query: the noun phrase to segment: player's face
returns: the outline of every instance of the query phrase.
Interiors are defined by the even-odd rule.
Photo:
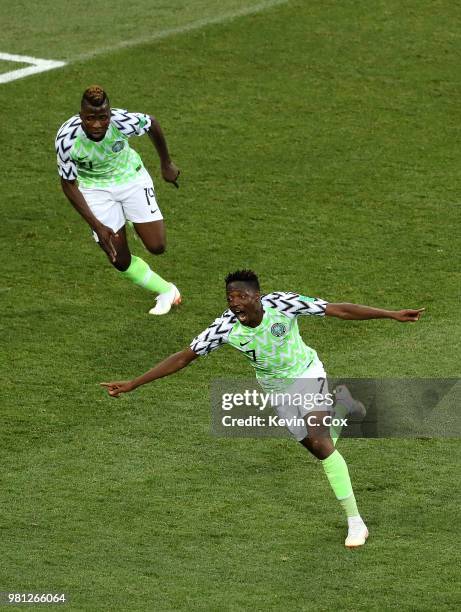
[[[84,104],[81,109],[80,114],[82,122],[82,126],[87,136],[93,140],[98,141],[103,139],[106,133],[110,123],[111,114],[109,105],[107,101],[104,105],[98,107],[94,107],[88,104]]]
[[[256,322],[260,322],[261,305],[260,298],[260,293],[243,282],[235,282],[227,285],[226,292],[227,302],[230,309],[236,316],[240,323],[244,325],[250,325]]]

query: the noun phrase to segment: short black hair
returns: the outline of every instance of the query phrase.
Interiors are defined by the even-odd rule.
[[[240,270],[228,274],[225,279],[226,288],[230,284],[234,282],[242,282],[247,284],[251,286],[255,291],[260,291],[260,287],[259,280],[255,272],[251,270]]]
[[[92,106],[97,107],[104,105],[106,102],[110,102],[107,95],[103,88],[98,85],[92,85],[85,90],[82,97],[81,104],[82,106],[86,103]]]

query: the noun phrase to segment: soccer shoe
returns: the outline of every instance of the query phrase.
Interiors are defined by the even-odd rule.
[[[345,541],[345,546],[349,548],[353,548],[358,547],[364,545],[369,534],[366,526],[361,517],[353,517],[352,519],[348,519],[348,533],[347,537]]]
[[[171,288],[169,291],[159,294],[156,298],[156,304],[153,308],[149,310],[149,314],[156,315],[163,315],[168,313],[173,305],[179,305],[181,302],[181,296],[178,289],[175,285],[171,284]]]
[[[362,402],[353,398],[349,390],[346,385],[338,385],[334,391],[336,400],[336,402],[346,407],[349,415],[354,417],[358,417],[362,419],[366,416],[366,409]]]

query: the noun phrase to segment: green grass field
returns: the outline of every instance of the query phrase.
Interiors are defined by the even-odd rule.
[[[427,310],[419,325],[308,319],[299,323],[307,343],[316,348],[330,375],[372,377],[452,377],[460,375],[460,173],[459,68],[461,7],[447,0],[289,1],[229,20],[220,17],[263,4],[246,0],[94,3],[63,15],[50,0],[35,7],[2,2],[2,52],[69,61],[67,67],[0,85],[3,156],[1,181],[3,266],[0,293],[2,308],[1,400],[0,591],[67,592],[72,610],[230,610],[454,610],[459,608],[459,439],[344,440],[339,447],[348,462],[358,503],[372,533],[366,548],[353,552],[344,550],[345,522],[320,466],[290,439],[221,439],[210,436],[210,382],[217,378],[248,378],[252,372],[237,353],[226,347],[182,372],[113,401],[97,385],[102,380],[133,377],[186,344],[225,308],[222,277],[232,269],[250,266],[259,272],[265,290],[294,290],[328,299],[396,308],[425,306]],[[95,245],[88,229],[59,191],[53,143],[58,126],[77,111],[82,90],[95,81],[107,88],[113,105],[156,115],[165,131],[174,160],[182,171],[179,191],[160,181],[157,158],[147,137],[134,143],[154,177],[168,232],[168,253],[158,258],[144,255],[139,242],[132,249],[182,289],[182,309],[164,318],[148,317],[151,296],[118,277]],[[0,61],[0,73],[17,67]],[[162,38],[164,30],[185,30]]]

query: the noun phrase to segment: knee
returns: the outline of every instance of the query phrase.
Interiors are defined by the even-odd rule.
[[[121,256],[117,255],[115,262],[113,262],[110,260],[112,264],[117,270],[121,272],[125,272],[129,267],[131,262],[131,255],[129,254],[126,256]]]
[[[329,456],[334,448],[331,439],[327,437],[322,437],[316,438],[308,437],[303,440],[302,443],[315,457],[322,460]]]
[[[113,261],[110,255],[106,252],[105,253],[111,265],[119,271],[126,271],[130,265],[131,261],[131,254],[128,249],[122,248],[119,250],[116,245],[117,254],[116,255],[115,261]],[[105,251],[100,242],[99,245],[103,251]]]
[[[161,242],[153,245],[146,245],[147,248],[150,253],[156,255],[160,255],[164,253],[166,249],[166,245],[165,242]]]
[[[307,448],[316,456],[317,456],[322,449],[323,445],[323,440],[319,439],[317,439],[307,438],[306,443]]]

